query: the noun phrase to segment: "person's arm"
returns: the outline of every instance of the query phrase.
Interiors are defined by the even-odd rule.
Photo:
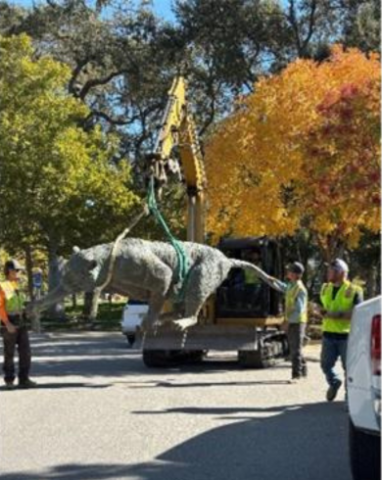
[[[8,332],[13,333],[16,331],[16,327],[11,323],[8,317],[5,306],[6,302],[5,294],[4,293],[2,289],[0,289],[0,320],[2,324],[4,324]]]
[[[349,310],[345,311],[331,312],[327,312],[327,315],[334,319],[341,321],[351,321],[352,314],[355,306],[363,302],[363,292],[361,289],[357,290],[354,297],[353,303],[353,307]]]
[[[279,287],[277,288],[281,293],[285,294],[287,289],[287,283],[283,282],[282,281],[277,279],[273,277],[270,277],[270,278],[275,285],[275,286]]]
[[[288,317],[288,322],[291,323],[297,323],[302,312],[306,309],[307,299],[307,294],[305,291],[301,290],[298,294],[296,298],[295,305],[295,307],[293,311]]]

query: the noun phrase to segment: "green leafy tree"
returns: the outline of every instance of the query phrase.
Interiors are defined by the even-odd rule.
[[[97,242],[112,240],[124,225],[138,199],[131,189],[131,169],[128,162],[117,157],[118,146],[115,138],[102,132],[99,126],[85,132],[79,125],[89,113],[88,108],[79,100],[67,94],[66,85],[70,77],[69,68],[47,56],[36,57],[29,38],[22,35],[5,38],[0,36],[0,109],[2,113],[0,120],[0,233],[3,246],[8,250],[18,248],[25,249],[31,246],[43,247],[48,251],[51,275],[57,268],[57,255],[68,254],[72,245],[88,246]],[[52,275],[51,286],[56,282]]]

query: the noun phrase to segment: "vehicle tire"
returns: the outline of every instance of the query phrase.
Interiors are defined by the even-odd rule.
[[[176,366],[179,362],[177,360],[177,355],[178,351],[166,350],[143,350],[142,354],[143,362],[147,368],[167,368]]]
[[[179,361],[183,364],[187,364],[189,365],[201,363],[206,353],[204,350],[191,350],[193,351],[188,351],[180,352],[179,355]]]
[[[349,424],[349,439],[350,461],[353,478],[355,480],[380,480],[381,476],[381,441],[380,436],[365,433],[356,429],[350,419]]]
[[[136,339],[136,335],[134,334],[126,334],[126,337],[129,345],[131,348],[134,344]]]
[[[244,368],[262,369],[267,368],[274,366],[276,362],[274,358],[269,358],[269,353],[267,348],[263,346],[263,347],[258,350],[254,351],[238,351],[238,361],[240,366]]]

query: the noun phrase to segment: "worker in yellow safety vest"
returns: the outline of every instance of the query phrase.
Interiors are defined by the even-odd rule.
[[[348,276],[349,269],[347,264],[341,259],[336,259],[330,265],[328,271],[328,283],[324,283],[321,288],[320,299],[322,304],[324,316],[322,326],[323,335],[321,357],[321,366],[322,370],[325,375],[328,385],[326,397],[328,401],[334,401],[342,382],[334,370],[334,366],[340,356],[344,372],[346,367],[346,354],[348,337],[350,330],[352,312],[355,305],[363,301],[363,292],[362,288],[349,281]]]
[[[290,383],[297,383],[297,381],[307,376],[307,364],[303,352],[303,347],[306,329],[306,325],[308,316],[308,296],[306,288],[302,280],[304,272],[304,266],[298,262],[294,262],[287,266],[287,270],[286,275],[288,282],[286,283],[271,277],[274,281],[279,290],[285,294],[285,316],[287,331],[290,354],[292,365],[292,377]]]
[[[19,357],[19,369],[18,373],[19,385],[22,388],[29,388],[37,385],[29,377],[31,362],[31,352],[28,332],[25,320],[25,314],[24,310],[25,302],[25,297],[19,289],[19,272],[23,269],[19,263],[15,260],[8,260],[5,264],[4,272],[6,280],[0,283],[0,309],[1,331],[4,347],[4,361],[3,368],[5,384],[8,389],[13,389],[16,376],[14,363],[15,349],[17,344]]]

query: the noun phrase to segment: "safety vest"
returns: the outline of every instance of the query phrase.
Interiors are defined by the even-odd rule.
[[[252,270],[244,270],[244,274],[245,284],[248,285],[253,285],[261,283],[261,281],[256,273]]]
[[[5,307],[7,314],[12,315],[21,314],[23,310],[26,300],[24,295],[18,290],[18,286],[17,282],[7,281],[3,281],[5,282],[0,282],[0,287],[4,293],[5,297],[6,303]]]
[[[302,281],[298,279],[298,281],[288,286],[286,291],[285,304],[285,314],[288,321],[294,311],[297,297],[300,292],[305,292],[307,295],[307,291]],[[297,320],[298,323],[306,323],[308,318],[307,301],[304,308],[304,309],[300,314]]]
[[[362,292],[361,288],[352,284],[349,280],[343,282],[334,299],[333,298],[333,283],[323,284],[320,296],[321,302],[325,310],[333,312],[347,312],[352,310],[354,305],[354,299],[357,292]],[[330,318],[329,316],[324,316],[322,327],[323,332],[347,334],[350,332],[350,321]]]

